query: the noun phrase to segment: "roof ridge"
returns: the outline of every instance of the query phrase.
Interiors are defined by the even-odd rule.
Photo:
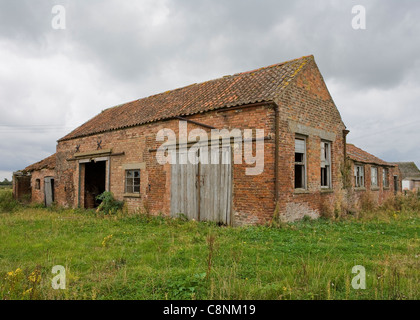
[[[222,76],[212,79],[201,82],[198,82],[187,85],[173,89],[154,94],[147,96],[125,103],[106,109],[106,110],[124,105],[131,102],[138,101],[161,95],[166,94],[184,89],[197,85],[201,85],[207,83],[220,80],[227,78],[231,78],[236,76],[243,75],[250,73],[252,73],[279,66],[282,66],[286,64],[310,58],[314,59],[314,57],[311,53],[311,55],[303,56],[299,58],[293,59],[286,61],[259,68],[248,71],[247,71],[236,73],[232,75],[226,75]]]
[[[310,58],[314,59],[314,56],[312,55],[306,55],[308,56],[303,56],[299,58],[293,59],[286,61],[274,64],[268,66],[262,67],[248,71],[237,73],[231,76],[243,75],[244,74],[252,73],[268,69],[275,67],[282,66],[286,64]]]

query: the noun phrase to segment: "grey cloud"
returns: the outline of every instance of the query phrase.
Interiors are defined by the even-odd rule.
[[[82,123],[106,107],[192,83],[260,67],[313,53],[347,126],[352,130],[350,137],[381,130],[386,126],[418,119],[417,96],[411,91],[403,91],[399,88],[405,84],[415,87],[419,85],[420,60],[418,35],[420,31],[420,3],[408,0],[399,1],[361,0],[334,1],[330,0],[265,1],[239,0],[166,1],[162,0],[137,1],[91,0],[60,1],[0,0],[0,47],[4,49],[0,80],[0,125],[34,124],[55,125],[71,128]],[[36,161],[54,151],[55,141],[62,134],[49,132],[46,139],[26,143],[27,136],[21,134],[9,139],[20,146],[19,150],[0,142],[0,151],[14,160],[0,163],[0,170],[15,170],[27,165],[26,160]],[[407,159],[411,156],[420,158],[411,151],[415,147],[411,141],[402,143],[397,152],[391,151],[393,147],[381,142],[381,135],[370,135],[368,139],[354,141],[387,160]],[[367,30],[359,31],[351,29],[351,7],[357,4],[365,5],[367,10]],[[51,28],[51,7],[56,4],[65,5],[67,15],[67,29],[58,31]],[[375,97],[366,98],[371,90],[378,90],[379,94],[392,93],[388,101]],[[401,141],[408,132],[401,130],[387,136],[391,141],[394,134]],[[378,112],[377,104],[383,105],[383,110]],[[358,112],[363,114],[361,125]],[[329,84],[340,83],[340,88]],[[419,133],[410,132],[420,139]]]

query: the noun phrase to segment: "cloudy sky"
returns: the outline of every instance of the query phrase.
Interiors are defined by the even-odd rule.
[[[11,177],[12,172],[44,158],[55,152],[56,140],[104,109],[125,102],[190,84],[261,67],[307,55],[313,54],[335,102],[350,132],[349,141],[387,161],[415,161],[420,167],[420,36],[420,2],[413,0],[297,0],[291,1],[269,0],[123,0],[85,0],[0,0],[0,180]],[[352,29],[352,7],[360,4],[366,8],[366,30]],[[55,4],[65,7],[65,29],[53,29],[52,22],[57,15],[51,12]]]

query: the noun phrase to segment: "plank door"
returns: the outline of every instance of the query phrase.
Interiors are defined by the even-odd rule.
[[[231,221],[232,177],[231,150],[231,147],[220,148],[210,149],[211,160],[209,164],[200,164],[200,205],[199,213],[201,221],[212,221],[229,225]],[[218,165],[213,162],[216,157],[218,160]]]
[[[54,182],[53,178],[49,177],[46,177],[44,180],[44,186],[45,200],[45,204],[47,207],[52,205],[52,204],[54,201]]]
[[[193,219],[203,221],[212,221],[229,225],[231,220],[232,180],[231,147],[210,149],[209,155],[212,160],[209,164],[204,164],[200,163],[196,164],[180,164],[180,160],[187,160],[187,151],[177,151],[177,163],[171,166],[171,215],[178,218],[182,213],[189,219]],[[213,162],[217,158],[217,163]]]
[[[198,172],[199,167],[198,164],[191,164],[187,159],[187,151],[178,151],[176,164],[171,165],[171,215],[174,217],[179,217],[182,213],[189,219],[199,220],[198,211],[199,210],[198,203],[198,190],[197,186]],[[188,164],[180,164],[181,160],[187,161],[187,163]]]

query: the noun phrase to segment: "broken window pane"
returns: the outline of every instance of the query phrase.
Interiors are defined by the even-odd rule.
[[[303,165],[295,165],[295,188],[305,188],[304,177],[305,176],[304,171],[305,170]]]
[[[360,165],[356,165],[354,169],[355,183],[355,187],[364,187],[364,167]]]

